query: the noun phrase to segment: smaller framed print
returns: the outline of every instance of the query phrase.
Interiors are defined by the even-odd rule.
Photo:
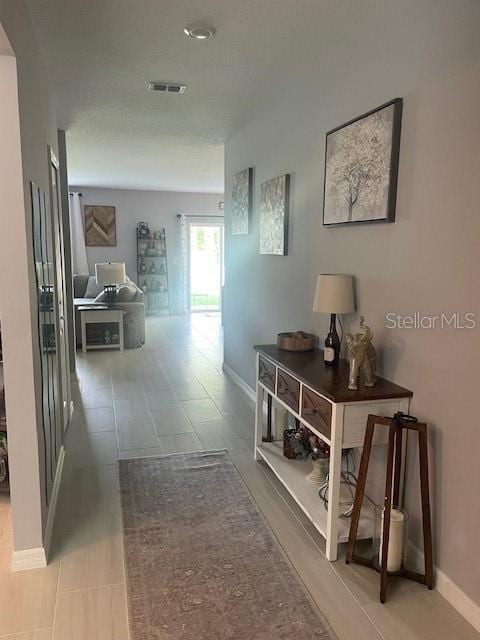
[[[104,206],[84,205],[85,219],[85,236],[86,246],[105,246],[107,247],[116,246],[116,211],[114,206]]]
[[[261,184],[260,205],[260,245],[259,250],[260,254],[269,255],[287,255],[288,251],[288,228],[289,206],[290,176],[288,173],[265,182]]]
[[[403,99],[397,98],[327,133],[326,138],[323,221],[323,226],[331,226],[375,222],[394,222],[395,216],[401,126]]]
[[[237,173],[233,176],[232,187],[232,234],[236,235],[249,234],[249,223],[252,211],[252,194],[253,168],[248,168]]]

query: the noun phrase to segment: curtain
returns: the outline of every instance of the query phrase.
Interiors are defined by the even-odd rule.
[[[70,223],[71,241],[72,267],[74,275],[89,275],[87,256],[83,223],[82,218],[82,211],[79,193],[73,193],[69,195],[69,209]]]
[[[178,295],[177,312],[180,314],[187,314],[189,305],[188,306],[187,265],[187,215],[177,215],[177,222],[178,249],[179,261],[179,278]]]

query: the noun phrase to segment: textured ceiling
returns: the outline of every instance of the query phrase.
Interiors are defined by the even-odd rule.
[[[288,92],[313,109],[322,109],[322,98],[333,84],[344,86],[346,101],[355,87],[357,67],[370,68],[374,84],[379,61],[387,59],[395,74],[413,73],[414,67],[404,61],[424,55],[424,44],[444,22],[450,29],[461,28],[462,9],[466,21],[471,0],[276,0],[27,0],[45,57],[56,96],[60,124],[67,132],[71,184],[218,192],[223,190],[223,143],[258,111],[264,109]],[[217,37],[204,43],[187,38],[183,33],[184,25],[202,21],[217,28]],[[187,85],[187,92],[180,96],[159,94],[147,91],[148,80],[178,81]],[[454,54],[447,48],[434,51],[436,59]]]
[[[70,181],[75,184],[200,191],[223,191],[223,143],[251,113],[272,97],[272,89],[284,90],[285,72],[291,65],[291,42],[294,37],[297,50],[304,36],[315,35],[307,26],[312,19],[318,22],[324,2],[299,0],[88,0],[27,0],[55,92],[60,125],[67,130]],[[182,32],[184,25],[199,21],[211,24],[218,30],[212,41],[200,42],[187,38]],[[178,81],[187,85],[187,92],[182,96],[156,94],[147,90],[148,80]]]

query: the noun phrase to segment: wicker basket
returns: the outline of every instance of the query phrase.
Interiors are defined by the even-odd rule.
[[[279,349],[290,351],[309,351],[314,349],[315,345],[315,336],[301,331],[291,332],[279,333],[277,336],[277,345]]]

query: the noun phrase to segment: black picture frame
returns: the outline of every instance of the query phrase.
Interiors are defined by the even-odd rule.
[[[395,98],[331,130],[326,133],[324,175],[323,198],[323,209],[322,224],[326,227],[339,227],[337,226],[382,223],[386,222],[393,223],[395,219],[399,161],[402,116],[403,108],[403,98]],[[329,142],[337,132],[363,120],[374,114],[390,107],[393,106],[391,142],[390,147],[389,172],[388,192],[387,199],[385,216],[360,219],[356,219],[333,221],[326,220],[327,183],[327,177],[329,158]]]

